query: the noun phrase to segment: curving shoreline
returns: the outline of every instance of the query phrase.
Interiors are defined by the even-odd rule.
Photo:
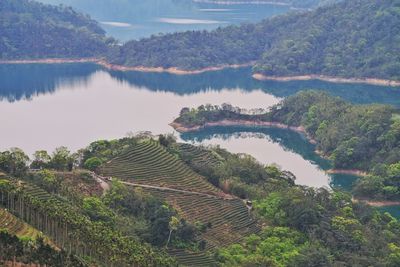
[[[400,86],[400,81],[388,80],[384,79],[372,78],[348,78],[332,77],[328,76],[311,74],[311,75],[287,76],[268,76],[258,73],[251,75],[254,79],[262,81],[280,81],[284,82],[291,81],[299,81],[318,80],[335,83],[354,83],[365,84],[385,86],[390,86],[395,87]]]
[[[157,67],[151,67],[137,66],[133,67],[120,65],[111,64],[104,60],[97,60],[97,64],[111,70],[122,71],[134,71],[143,72],[164,73],[168,73],[176,75],[189,75],[200,74],[206,72],[214,71],[218,71],[226,69],[235,69],[244,67],[248,67],[252,66],[255,62],[252,62],[241,64],[223,65],[219,66],[211,67],[195,70],[184,70],[174,67],[169,68]]]
[[[55,64],[74,63],[95,63],[99,62],[99,58],[76,58],[78,59],[70,58],[45,58],[43,59],[35,59],[15,60],[0,60],[0,64]]]
[[[351,200],[355,203],[363,203],[373,207],[383,207],[396,206],[400,206],[400,201],[387,201],[383,200],[381,201],[377,200],[359,199],[354,198]]]
[[[348,169],[350,170],[344,169],[330,169],[325,172],[328,174],[347,174],[357,176],[364,177],[368,175],[368,173],[360,170],[354,169]]]
[[[243,120],[231,120],[226,119],[218,121],[212,122],[207,122],[203,125],[199,125],[188,127],[182,124],[177,122],[173,122],[169,124],[173,128],[180,133],[196,132],[208,127],[222,126],[244,126],[255,127],[253,126],[270,127],[284,129],[288,129],[299,133],[303,135],[307,138],[310,143],[315,144],[317,143],[305,130],[303,126],[296,127],[276,122],[261,121]],[[369,174],[366,172],[361,170],[353,169],[345,170],[347,169],[330,169],[325,172],[328,174],[346,174],[363,177],[367,176]],[[320,151],[316,150],[315,153],[324,158],[327,158]]]
[[[159,67],[131,66],[127,66],[112,64],[101,58],[81,58],[77,59],[59,58],[47,58],[45,59],[8,60],[0,60],[0,64],[53,64],[76,63],[95,63],[109,70],[122,71],[131,71],[155,73],[167,73],[177,75],[190,75],[201,74],[206,72],[219,71],[226,69],[234,69],[254,66],[255,61],[242,64],[229,64],[193,70],[185,70],[174,67],[167,68]],[[395,87],[400,86],[400,81],[372,78],[347,78],[333,77],[321,75],[282,76],[266,76],[260,73],[256,73],[251,76],[258,81],[279,81],[283,82],[292,81],[296,81],[319,80],[334,83],[353,83]]]
[[[215,4],[224,5],[229,5],[248,4],[260,4],[282,6],[292,6],[288,3],[282,2],[277,1],[277,2],[265,0],[256,0],[246,1],[242,1],[216,0],[193,0],[194,2],[201,3]]]
[[[310,137],[302,126],[297,127],[284,124],[276,122],[263,121],[247,120],[231,120],[225,119],[219,121],[211,122],[207,122],[203,125],[199,125],[188,127],[182,124],[177,122],[173,122],[169,124],[172,127],[177,131],[181,133],[194,132],[199,131],[203,129],[208,127],[223,126],[247,126],[252,127],[256,126],[263,127],[270,127],[284,129],[288,129],[299,133],[307,137],[307,138],[312,144],[316,144],[316,141]]]
[[[206,72],[214,71],[218,71],[226,69],[234,69],[253,66],[255,62],[251,62],[242,64],[220,65],[221,66],[210,67],[194,70],[184,70],[174,67],[169,68],[157,67],[131,66],[127,66],[112,64],[103,59],[97,58],[82,58],[78,59],[60,58],[47,58],[43,59],[37,59],[15,60],[0,60],[0,64],[53,64],[76,63],[94,63],[99,65],[109,70],[122,71],[152,72],[153,73],[168,73],[176,75],[189,75],[200,74]]]

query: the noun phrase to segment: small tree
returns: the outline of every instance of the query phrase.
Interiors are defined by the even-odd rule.
[[[33,156],[34,159],[33,160],[30,166],[31,168],[36,169],[42,169],[47,168],[51,159],[51,158],[47,151],[43,150],[39,150],[41,151],[36,151]]]
[[[65,147],[64,146],[56,148],[52,155],[52,158],[50,162],[50,166],[55,169],[58,170],[72,170],[75,161],[69,150]]]
[[[178,218],[174,216],[172,216],[169,223],[169,234],[168,239],[166,245],[167,248],[170,241],[171,237],[173,231],[177,231],[180,224],[180,222]]]
[[[21,149],[17,148],[13,148],[8,151],[7,151],[0,153],[0,170],[2,170],[14,176],[23,176],[26,172],[28,170],[28,166],[29,158]]]
[[[87,159],[84,164],[84,167],[89,170],[94,171],[103,163],[102,160],[97,157],[92,157],[88,159]]]

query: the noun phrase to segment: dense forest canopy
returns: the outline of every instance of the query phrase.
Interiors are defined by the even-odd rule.
[[[104,54],[107,48],[105,33],[98,23],[85,15],[78,13],[69,7],[45,5],[31,0],[1,0],[0,5],[0,59],[24,59],[47,58],[76,58],[96,56],[100,54]]]
[[[191,31],[157,35],[137,41],[130,41],[120,47],[111,39],[107,39],[97,23],[86,16],[76,12],[71,8],[50,6],[27,0],[5,0],[0,3],[0,32],[2,36],[0,40],[0,58],[5,59],[16,59],[62,57],[72,58],[97,56],[106,58],[112,64],[131,66],[174,68],[189,70],[203,69],[209,67],[243,64],[254,64],[254,71],[268,76],[292,76],[313,74],[340,77],[377,78],[399,80],[400,66],[400,0],[362,0],[346,1],[324,6],[309,12],[301,11],[275,17],[256,24],[246,24],[221,28],[211,31]]]
[[[398,80],[400,71],[400,26],[400,2],[389,0],[354,0],[319,8],[315,11],[292,13],[269,19],[257,24],[247,24],[239,26],[231,26],[213,31],[193,31],[155,36],[137,41],[131,41],[120,47],[114,47],[108,57],[109,61],[116,64],[135,66],[162,67],[166,68],[173,67],[190,70],[230,64],[240,64],[257,61],[254,70],[266,75],[277,76],[285,76],[315,74],[345,77],[373,77]]]

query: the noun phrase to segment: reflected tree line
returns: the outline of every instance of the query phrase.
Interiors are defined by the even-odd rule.
[[[193,75],[176,75],[164,73],[123,72],[103,70],[108,72],[111,77],[117,81],[127,83],[132,86],[144,88],[150,91],[159,92],[170,92],[180,95],[194,94],[199,92],[229,90],[239,89],[247,92],[259,90],[277,97],[285,97],[306,89],[318,89],[343,98],[351,102],[360,104],[367,103],[379,103],[390,104],[400,107],[400,88],[396,88],[361,84],[338,84],[319,81],[295,81],[287,82],[265,81],[257,81],[251,77],[251,68],[241,68],[239,69],[230,69]],[[10,102],[29,99],[41,94],[51,94],[66,86],[72,88],[78,84],[87,83],[93,74],[103,68],[94,64],[60,64],[56,65],[40,64],[29,64],[25,65],[0,65],[0,100],[5,100]]]

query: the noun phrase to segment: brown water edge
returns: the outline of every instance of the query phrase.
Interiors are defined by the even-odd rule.
[[[59,58],[47,58],[45,59],[36,59],[14,60],[0,60],[0,64],[52,64],[75,63],[95,63],[109,70],[124,71],[150,72],[155,73],[168,73],[176,75],[187,75],[200,74],[206,72],[214,71],[218,71],[226,69],[235,69],[244,67],[248,67],[252,66],[256,62],[252,62],[241,64],[229,64],[211,67],[204,68],[195,70],[184,70],[174,67],[169,68],[157,67],[131,66],[127,66],[112,64],[103,59],[95,58],[81,58],[77,59]]]
[[[367,172],[356,169],[330,169],[326,171],[326,173],[331,174],[345,174],[352,175],[356,176],[363,177],[367,176],[368,174]]]
[[[376,200],[360,199],[353,198],[352,201],[355,203],[364,203],[370,206],[375,207],[381,207],[396,206],[400,206],[400,201],[386,201],[384,200],[380,201]]]
[[[74,63],[95,63],[111,70],[122,71],[153,72],[151,73],[168,73],[178,75],[187,75],[200,74],[205,72],[218,71],[226,69],[235,69],[245,67],[250,67],[254,65],[256,61],[240,64],[228,64],[194,70],[183,70],[176,67],[167,68],[159,67],[129,66],[118,65],[109,63],[105,60],[100,58],[80,58],[76,59],[60,58],[47,58],[45,59],[36,59],[14,60],[0,60],[0,64],[51,64]],[[260,73],[256,73],[251,76],[256,80],[265,81],[269,80],[274,81],[296,81],[319,80],[335,83],[352,83],[367,84],[383,86],[389,86],[393,87],[400,86],[400,81],[372,78],[343,78],[320,75],[285,76],[280,77],[278,76],[266,76]]]
[[[312,75],[289,76],[268,76],[258,73],[252,75],[253,78],[261,81],[265,81],[269,80],[274,81],[301,81],[314,80],[318,80],[335,83],[351,83],[366,84],[382,86],[389,86],[393,87],[400,86],[400,81],[391,80],[374,78],[348,78],[332,77],[328,76],[311,74]]]

